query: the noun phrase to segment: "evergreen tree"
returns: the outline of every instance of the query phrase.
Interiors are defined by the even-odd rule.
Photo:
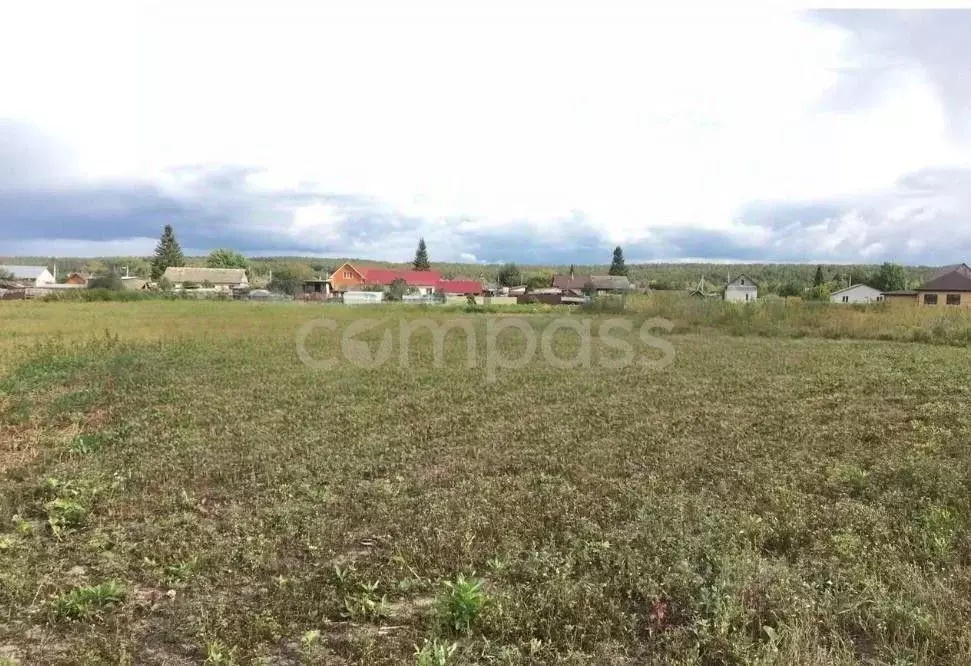
[[[815,274],[813,284],[814,287],[819,287],[823,285],[825,281],[822,266],[818,264]]]
[[[622,249],[619,245],[613,250],[613,259],[609,271],[609,275],[616,276],[626,276],[628,272],[625,262]]]
[[[413,263],[414,270],[419,271],[426,271],[430,270],[430,265],[425,241],[422,236],[419,241],[419,242]]]
[[[179,267],[184,266],[184,258],[180,247],[175,237],[173,229],[171,225],[165,225],[162,235],[156,248],[154,257],[152,262],[151,273],[152,279],[156,281],[160,279],[168,267]]]

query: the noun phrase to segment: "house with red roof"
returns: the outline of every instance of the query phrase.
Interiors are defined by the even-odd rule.
[[[425,271],[407,270],[373,267],[357,267],[348,262],[342,265],[332,273],[329,279],[333,293],[359,290],[369,287],[379,287],[388,288],[397,280],[401,280],[416,293],[422,295],[430,295],[440,291],[448,295],[478,295],[482,293],[482,285],[478,281],[466,279],[447,280],[442,278],[441,273],[433,270]]]
[[[437,289],[445,294],[454,296],[481,295],[483,291],[482,283],[476,280],[466,279],[443,279],[438,282]]]

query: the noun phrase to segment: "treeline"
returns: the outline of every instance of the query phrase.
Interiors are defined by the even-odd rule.
[[[703,277],[711,289],[722,286],[730,279],[743,273],[759,283],[760,293],[773,293],[785,295],[787,291],[804,291],[815,287],[817,269],[822,269],[825,286],[832,291],[852,284],[863,283],[882,289],[896,288],[903,289],[914,288],[938,271],[938,267],[892,265],[900,280],[890,285],[884,285],[887,269],[879,265],[811,264],[770,264],[662,263],[638,264],[626,263],[626,271],[631,281],[639,287],[661,290],[684,290],[694,288]],[[569,273],[572,267],[576,275],[609,274],[610,264],[562,264],[530,265],[435,262],[431,266],[448,278],[464,277],[489,282],[498,282],[501,274],[508,281],[539,284],[550,279],[553,275]],[[353,258],[257,257],[245,259],[251,282],[268,281],[271,275],[279,283],[298,283],[304,279],[326,276],[347,260],[357,265],[406,269],[412,267],[412,262],[384,262]],[[63,280],[73,271],[97,275],[130,275],[151,279],[152,257],[57,258],[22,256],[0,258],[0,264],[45,265],[52,270],[56,263],[58,279]],[[211,256],[185,256],[184,265],[202,267],[210,263]]]

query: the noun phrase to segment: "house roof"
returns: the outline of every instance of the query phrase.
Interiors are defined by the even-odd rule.
[[[553,279],[552,286],[562,290],[582,290],[586,285],[589,280],[589,276],[556,275]]]
[[[10,265],[0,265],[0,271],[6,272],[12,274],[15,279],[25,279],[34,280],[41,276],[44,272],[48,270],[46,266],[32,266]]]
[[[483,291],[480,281],[464,279],[454,279],[452,280],[440,280],[437,286],[438,289],[447,293],[472,294],[479,294]]]
[[[735,278],[727,283],[726,287],[729,286],[737,285],[743,278],[748,280],[751,284],[751,285],[756,287],[758,286],[757,282],[752,279],[748,276],[744,274],[740,274]]]
[[[437,271],[426,271],[400,270],[380,268],[363,268],[359,271],[368,283],[385,286],[389,285],[397,279],[402,279],[409,286],[435,287],[442,279],[441,273]]]
[[[629,290],[633,288],[627,276],[597,275],[583,276],[558,275],[554,276],[552,286],[563,291],[578,290],[582,290],[586,288],[589,283],[594,289],[605,290]]]
[[[831,297],[854,289],[863,288],[880,293],[880,291],[870,286],[865,284],[859,283],[850,286],[836,291],[831,293]]]
[[[162,277],[174,283],[192,282],[200,284],[207,282],[215,285],[228,284],[239,284],[246,281],[245,269],[235,268],[214,268],[192,267],[168,267]]]
[[[917,291],[971,291],[971,268],[965,264],[961,264],[956,266],[950,267],[940,272],[934,277],[920,286]]]
[[[632,286],[627,276],[604,275],[600,276],[590,276],[589,280],[595,289],[612,290],[630,290]]]

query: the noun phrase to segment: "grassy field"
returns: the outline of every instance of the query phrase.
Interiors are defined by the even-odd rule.
[[[1,303],[0,325],[0,664],[130,663],[135,664],[526,664],[971,663],[971,453],[971,360],[958,334],[915,342],[911,329],[933,326],[928,314],[841,310],[839,327],[859,334],[830,335],[831,319],[809,310],[790,310],[783,327],[772,313],[673,310],[672,304],[642,304],[632,318],[672,314],[674,363],[664,368],[638,362],[619,370],[604,367],[614,350],[595,340],[589,369],[559,369],[539,360],[486,381],[482,367],[468,368],[461,334],[448,334],[443,367],[434,367],[430,335],[414,337],[408,368],[397,360],[369,370],[345,361],[324,372],[300,363],[294,342],[301,325],[324,314],[344,325],[375,316],[391,331],[407,316],[460,317],[472,323],[481,359],[490,315],[410,310],[221,302],[154,301],[139,303]],[[338,335],[319,330],[307,343],[315,358],[340,357]],[[566,357],[578,349],[575,335],[554,336],[554,350]],[[770,327],[728,327],[722,317],[776,322]],[[550,313],[520,314],[537,332],[549,323]],[[573,313],[596,329],[613,314]],[[520,343],[511,335],[498,348],[512,356]],[[637,357],[657,359],[658,349],[639,346]]]

